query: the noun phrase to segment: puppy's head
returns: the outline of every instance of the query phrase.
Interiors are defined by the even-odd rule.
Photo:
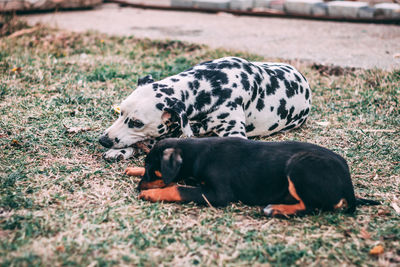
[[[183,157],[182,150],[176,147],[176,139],[167,139],[160,142],[155,146],[153,148],[147,156],[145,160],[145,174],[142,179],[142,182],[151,182],[162,179],[163,183],[166,185],[180,180],[179,174],[181,170],[183,162]]]
[[[160,93],[152,87],[153,80],[147,79],[146,81],[141,81],[137,89],[121,103],[120,107],[121,111],[120,116],[103,134],[99,139],[100,144],[108,148],[119,149],[129,147],[136,143],[144,140],[153,139],[167,134],[171,129],[171,125],[175,123],[180,125],[183,135],[188,136],[193,135],[189,125],[185,110],[185,105],[178,99],[171,97],[155,97]]]

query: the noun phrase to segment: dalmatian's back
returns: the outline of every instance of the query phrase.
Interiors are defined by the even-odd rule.
[[[265,136],[298,127],[305,122],[310,110],[311,100],[311,93],[309,85],[303,75],[290,65],[278,63],[252,62],[236,57],[228,57],[202,63],[181,73],[158,82],[158,86],[171,87],[176,95],[181,97],[186,107],[188,119],[201,125],[195,135],[206,135],[211,132],[221,136]]]

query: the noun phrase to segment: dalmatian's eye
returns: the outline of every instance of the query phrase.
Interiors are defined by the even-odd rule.
[[[142,128],[144,125],[144,123],[137,119],[135,120],[130,119],[128,123],[128,127],[131,128]]]

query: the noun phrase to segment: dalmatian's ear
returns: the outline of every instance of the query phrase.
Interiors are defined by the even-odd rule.
[[[138,81],[137,86],[141,86],[146,84],[153,83],[154,81],[153,77],[149,74],[150,75],[147,75],[138,79]]]
[[[168,123],[171,122],[176,121],[180,124],[182,132],[184,137],[189,137],[193,136],[193,133],[188,120],[186,113],[186,108],[183,102],[175,98],[173,98],[172,105],[169,107],[164,108],[163,112],[161,117],[164,123]]]

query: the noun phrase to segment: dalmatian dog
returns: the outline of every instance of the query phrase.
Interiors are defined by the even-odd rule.
[[[156,82],[149,75],[139,79],[137,88],[120,105],[121,112],[119,118],[106,130],[99,140],[100,144],[110,149],[102,155],[106,159],[127,159],[143,151],[148,151],[156,141],[168,137],[233,136],[245,138],[259,136],[266,136],[298,127],[306,121],[310,110],[311,100],[311,92],[310,87],[305,77],[292,66],[280,63],[252,62],[236,57],[226,57],[199,64],[183,72]]]

